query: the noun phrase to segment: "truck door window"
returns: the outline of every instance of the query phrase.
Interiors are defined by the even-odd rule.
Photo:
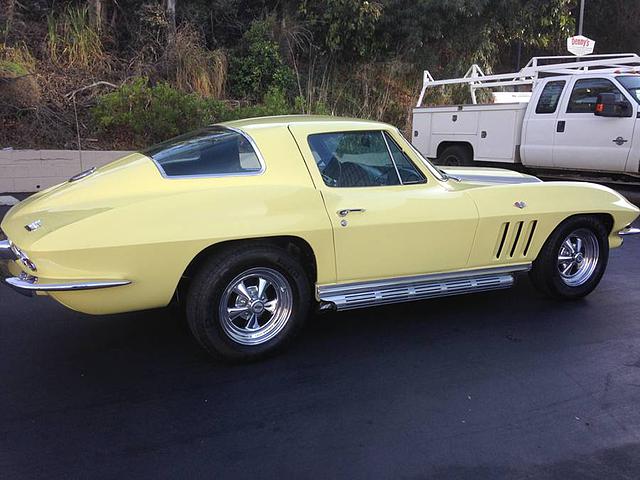
[[[546,84],[540,96],[535,112],[537,114],[550,114],[555,113],[562,92],[566,82],[563,80],[559,81],[551,81]]]
[[[594,78],[590,79],[583,79],[577,80],[573,88],[567,109],[567,113],[593,113],[598,95],[602,93],[612,93],[620,95],[621,98],[624,98],[619,89],[609,80],[601,78]]]
[[[629,75],[625,76],[621,76],[615,77],[622,85],[631,95],[636,102],[640,104],[640,76],[636,75]]]

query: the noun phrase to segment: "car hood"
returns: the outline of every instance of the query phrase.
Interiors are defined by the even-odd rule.
[[[460,180],[461,185],[467,187],[506,184],[537,183],[543,181],[534,176],[510,170],[497,168],[475,167],[440,167],[448,176]]]
[[[139,153],[133,153],[113,162],[78,180],[65,182],[37,193],[16,205],[8,212],[0,226],[7,237],[22,248],[28,248],[48,233],[86,218],[136,201],[136,197],[142,198],[161,186],[162,178],[158,170],[149,158]],[[26,227],[34,222],[39,222],[40,226],[31,232]]]

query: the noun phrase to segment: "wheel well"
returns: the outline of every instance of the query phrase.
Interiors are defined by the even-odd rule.
[[[557,228],[565,222],[570,219],[578,217],[588,217],[597,218],[605,227],[610,234],[613,228],[614,222],[613,216],[608,213],[589,213],[585,214],[576,214],[566,217],[563,221],[559,223],[556,227]]]
[[[452,146],[459,146],[465,149],[469,155],[469,157],[472,161],[474,159],[474,155],[473,146],[468,142],[462,142],[444,141],[439,144],[437,148],[437,157],[439,158],[442,154],[445,149]]]
[[[276,236],[272,237],[264,237],[225,241],[214,244],[206,248],[200,252],[194,257],[186,268],[182,276],[175,293],[174,298],[179,301],[183,298],[190,281],[197,271],[208,258],[229,248],[241,245],[245,246],[258,245],[272,245],[285,249],[299,260],[307,274],[310,282],[313,286],[317,279],[317,262],[312,248],[307,241],[299,237],[293,236]]]

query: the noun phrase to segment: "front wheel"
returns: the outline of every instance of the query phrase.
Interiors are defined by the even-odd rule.
[[[533,265],[530,273],[530,277],[535,287],[542,292],[552,297],[567,299],[581,298],[592,292],[600,282],[606,268],[609,253],[608,236],[608,231],[600,220],[594,217],[573,217],[562,223],[548,238]]]
[[[309,279],[302,266],[285,250],[272,245],[232,248],[211,258],[192,280],[187,301],[187,317],[190,328],[197,341],[213,356],[230,361],[248,361],[261,358],[282,348],[289,343],[304,323],[309,309],[311,292]]]

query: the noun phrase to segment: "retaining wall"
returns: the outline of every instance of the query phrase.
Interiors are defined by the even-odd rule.
[[[0,150],[0,192],[34,192],[65,181],[74,175],[95,166],[99,167],[129,153],[125,151],[82,151],[81,155],[77,150]]]

